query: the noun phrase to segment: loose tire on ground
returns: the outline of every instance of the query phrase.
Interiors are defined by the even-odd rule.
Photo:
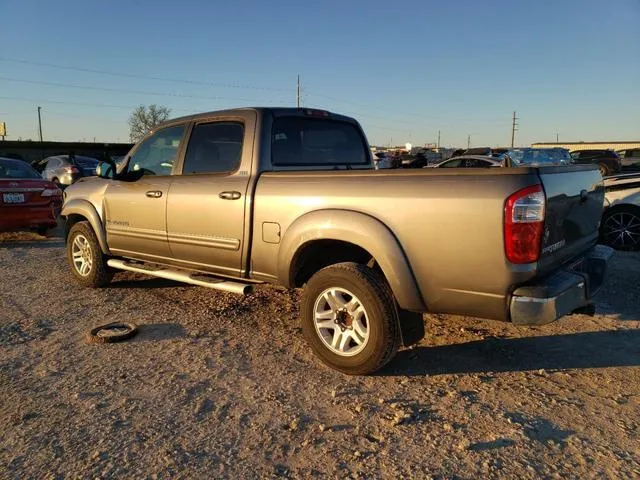
[[[70,230],[68,235],[66,244],[68,261],[72,272],[76,280],[85,287],[96,288],[102,287],[108,284],[112,279],[114,272],[107,264],[107,257],[103,255],[97,238],[90,224],[86,221],[82,221],[73,225]],[[80,268],[79,266],[84,259],[85,263],[91,265],[87,268]],[[78,257],[78,253],[81,250],[83,254],[82,258]]]
[[[129,323],[114,322],[97,327],[86,333],[85,338],[88,343],[99,344],[120,342],[131,338],[137,334],[138,330],[136,325]]]
[[[373,373],[390,361],[395,355],[400,345],[401,339],[394,299],[391,290],[382,274],[364,265],[352,263],[341,263],[324,268],[313,275],[306,285],[303,292],[301,310],[303,332],[314,353],[327,365],[346,374],[355,375],[364,375]],[[366,340],[360,344],[352,343],[354,353],[338,353],[324,342],[331,342],[331,330],[316,328],[316,324],[324,324],[328,321],[337,322],[333,307],[317,313],[316,309],[331,292],[345,292],[341,297],[348,304],[358,304],[362,307],[356,315],[343,315],[352,319],[351,330],[359,330],[355,323],[366,324]],[[329,340],[324,340],[320,331],[324,331]],[[338,336],[350,329],[348,325]],[[358,315],[359,320],[352,320]],[[323,318],[317,320],[317,315]]]

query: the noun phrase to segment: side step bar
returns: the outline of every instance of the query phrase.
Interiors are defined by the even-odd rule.
[[[190,273],[186,271],[178,270],[174,270],[160,266],[149,266],[142,263],[138,264],[117,259],[109,259],[107,262],[108,266],[117,269],[134,272],[185,283],[219,290],[244,295],[252,292],[252,286],[248,284],[226,280],[213,276],[200,273]]]

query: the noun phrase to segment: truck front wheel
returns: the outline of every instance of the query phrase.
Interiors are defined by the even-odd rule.
[[[324,268],[311,277],[304,289],[301,312],[303,332],[313,351],[323,362],[332,368],[347,374],[362,375],[373,373],[393,358],[401,342],[401,338],[395,305],[391,290],[382,274],[364,265],[353,263],[340,263]]]
[[[70,230],[67,239],[67,256],[73,275],[80,284],[86,287],[98,288],[104,286],[110,282],[113,276],[113,271],[106,263],[107,259],[102,253],[99,243],[93,230],[90,224],[84,220],[73,225]]]

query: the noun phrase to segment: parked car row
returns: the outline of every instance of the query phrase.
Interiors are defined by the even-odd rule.
[[[72,184],[80,178],[90,176],[96,176],[96,168],[99,162],[96,158],[78,155],[57,155],[45,158],[34,165],[35,169],[41,172],[43,178],[51,181],[60,186],[68,186]]]

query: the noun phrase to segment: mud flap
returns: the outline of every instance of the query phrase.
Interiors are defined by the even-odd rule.
[[[422,313],[418,313],[404,310],[397,306],[398,319],[400,327],[402,345],[406,347],[417,344],[425,335],[425,327]]]

